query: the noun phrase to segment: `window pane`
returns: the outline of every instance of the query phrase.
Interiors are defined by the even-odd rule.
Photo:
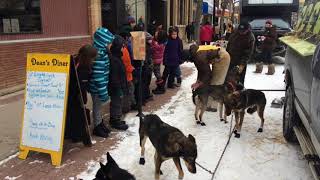
[[[0,34],[3,33],[32,33],[41,32],[41,25],[40,4],[40,0],[1,0],[0,3]]]

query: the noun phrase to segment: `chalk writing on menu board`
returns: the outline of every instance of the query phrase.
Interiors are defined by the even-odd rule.
[[[22,143],[23,145],[55,151],[59,151],[60,148],[63,118],[65,97],[65,90],[66,86],[67,74],[65,73],[42,72],[32,71],[27,71],[26,90],[26,94],[24,114],[24,128],[22,137]]]

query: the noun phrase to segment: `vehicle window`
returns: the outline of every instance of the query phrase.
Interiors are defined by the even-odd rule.
[[[277,28],[281,28],[288,29],[290,28],[290,25],[288,23],[281,19],[271,19],[273,23],[273,26],[274,24]],[[265,27],[265,25],[266,19],[255,19],[257,20],[252,20],[254,21],[250,22],[250,24],[253,29],[257,28],[261,28]]]
[[[320,45],[318,45],[316,52],[317,52],[314,57],[313,60],[313,66],[312,68],[313,76],[317,78],[318,79],[320,79]]]

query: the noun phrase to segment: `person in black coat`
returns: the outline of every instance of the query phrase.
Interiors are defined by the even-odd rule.
[[[146,38],[147,42],[146,43],[146,58],[142,69],[142,73],[143,91],[143,103],[145,103],[153,99],[153,96],[150,90],[150,85],[152,77],[153,68],[152,53],[151,43],[153,38],[151,34],[147,33]]]
[[[68,98],[68,107],[65,134],[66,138],[71,138],[73,142],[83,141],[84,145],[90,146],[92,145],[88,125],[90,122],[90,112],[85,106],[87,99],[88,81],[90,77],[92,69],[92,61],[96,58],[97,54],[97,50],[90,45],[83,45],[80,49],[77,55],[75,55],[71,62],[70,69],[69,89]]]
[[[110,123],[111,127],[120,130],[127,130],[129,126],[125,123],[126,122],[121,120],[122,118],[122,99],[124,95],[128,94],[127,80],[126,77],[125,67],[121,58],[122,58],[122,48],[123,50],[125,44],[125,40],[120,36],[116,35],[114,40],[113,41],[110,51],[111,51],[110,68],[109,80],[109,88],[111,100],[110,107]]]

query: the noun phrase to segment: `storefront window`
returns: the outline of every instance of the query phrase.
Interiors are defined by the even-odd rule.
[[[0,0],[0,34],[33,33],[37,33],[41,32],[41,25],[40,4],[40,0]]]

